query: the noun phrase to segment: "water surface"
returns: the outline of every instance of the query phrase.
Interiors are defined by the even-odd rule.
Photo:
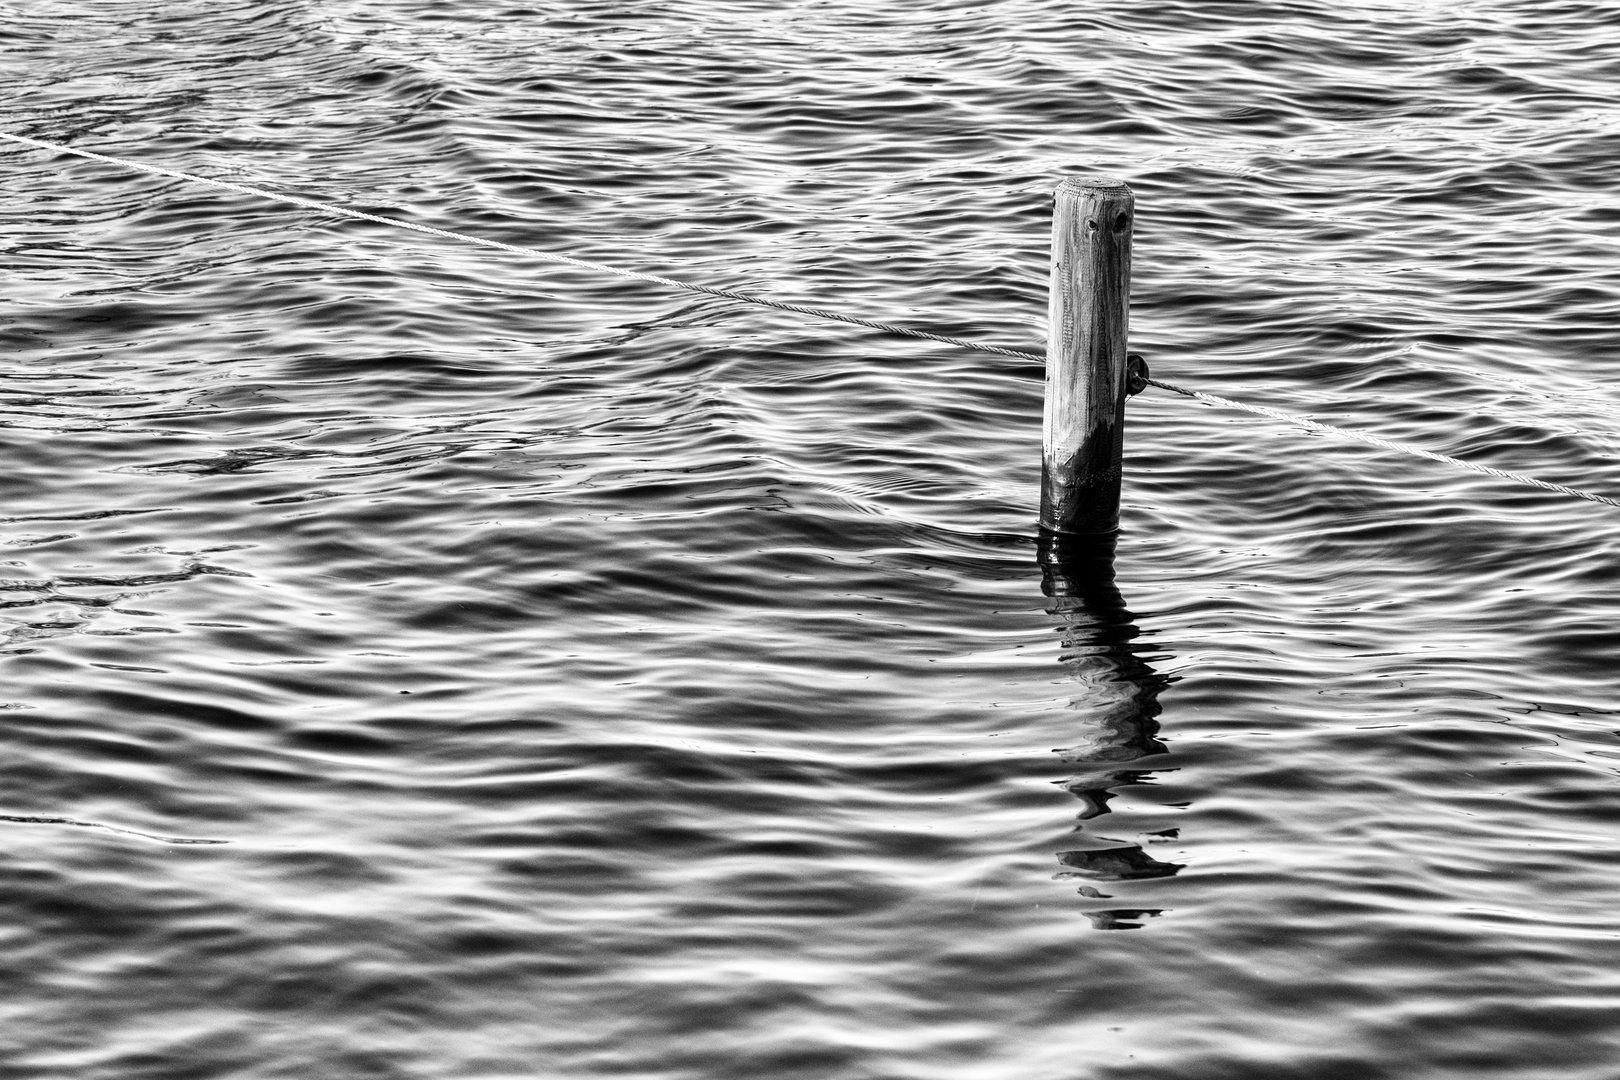
[[[41,151],[0,150],[0,672],[6,1077],[818,1079],[1612,1078],[1620,1046],[1616,526],[1610,509],[1149,392],[1130,402],[1123,529],[1116,546],[1056,551],[1038,541],[1039,366],[594,275]],[[1612,496],[1620,422],[1620,210],[1614,198],[1620,12],[1600,2],[1271,3],[733,2],[440,5],[429,0],[28,2],[0,5],[2,129],[515,243],[1038,352],[1044,344],[1050,190],[1067,174],[1117,175],[1138,198],[1131,339],[1163,378]]]

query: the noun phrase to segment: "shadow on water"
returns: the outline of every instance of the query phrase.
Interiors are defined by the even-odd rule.
[[[1158,738],[1159,695],[1169,681],[1139,657],[1135,639],[1141,634],[1114,581],[1115,537],[1063,537],[1042,531],[1039,553],[1048,612],[1062,620],[1061,662],[1081,689],[1068,706],[1084,714],[1083,739],[1057,752],[1074,770],[1061,784],[1083,804],[1077,820],[1084,823],[1111,813],[1109,805],[1119,787],[1152,783],[1153,772],[1141,765],[1168,750]],[[1059,878],[1119,882],[1175,876],[1184,865],[1156,860],[1139,845],[1085,834],[1099,846],[1058,852]],[[1163,909],[1100,909],[1085,914],[1098,929],[1136,929]],[[1088,883],[1079,887],[1081,895],[1105,900],[1112,897]]]

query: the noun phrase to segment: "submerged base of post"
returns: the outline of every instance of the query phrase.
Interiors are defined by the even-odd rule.
[[[1109,533],[1118,529],[1124,411],[1128,380],[1126,354],[1134,195],[1122,181],[1100,178],[1069,178],[1061,182],[1055,193],[1043,449],[1041,524],[1055,533],[1080,535]]]

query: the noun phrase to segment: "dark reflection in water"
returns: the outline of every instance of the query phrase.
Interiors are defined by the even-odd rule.
[[[1039,550],[1048,612],[1063,619],[1061,662],[1084,690],[1068,706],[1085,714],[1081,740],[1056,752],[1074,769],[1062,785],[1083,804],[1077,819],[1083,822],[1106,815],[1118,787],[1152,782],[1153,772],[1139,767],[1143,760],[1168,753],[1158,736],[1159,695],[1168,681],[1140,658],[1134,641],[1140,633],[1114,581],[1115,537],[1066,537],[1043,533]],[[1057,852],[1061,878],[1119,882],[1175,876],[1184,865],[1156,860],[1139,845],[1083,833],[1093,846]],[[1109,909],[1085,913],[1097,929],[1136,929],[1161,909]],[[1080,894],[1105,900],[1111,895],[1082,884]]]

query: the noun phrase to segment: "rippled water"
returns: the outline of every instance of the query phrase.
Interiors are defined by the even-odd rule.
[[[1124,525],[1116,550],[1043,551],[1035,536],[1042,375],[1037,366],[592,275],[40,151],[0,150],[0,549],[3,1076],[31,1078],[1198,1078],[1614,1078],[1620,1056],[1620,738],[1615,511],[1148,391],[1129,405]],[[0,129],[434,225],[1024,349],[1043,348],[1050,190],[1066,174],[1117,175],[1137,192],[1132,340],[1161,377],[1614,496],[1620,426],[1619,8],[1592,2],[946,2],[447,4],[429,0],[27,0],[0,5]]]

